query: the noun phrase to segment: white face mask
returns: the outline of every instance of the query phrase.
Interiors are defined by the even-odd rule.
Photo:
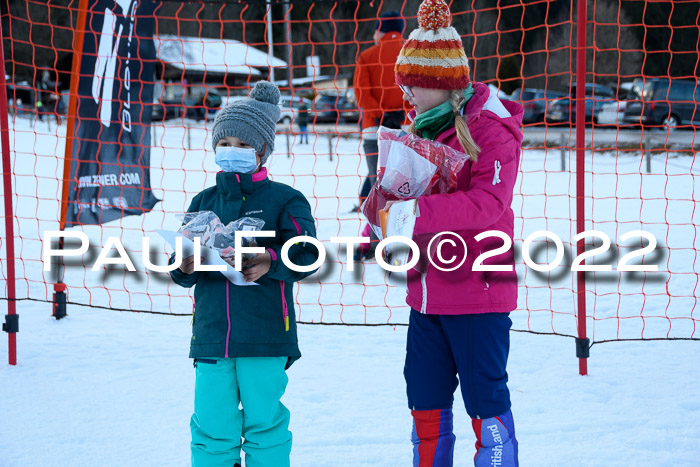
[[[215,148],[215,162],[226,172],[235,172],[247,174],[254,173],[258,166],[255,150],[253,148],[225,147],[224,146]]]

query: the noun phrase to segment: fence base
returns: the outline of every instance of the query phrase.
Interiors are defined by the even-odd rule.
[[[590,352],[590,338],[576,338],[576,358],[589,358]]]
[[[65,291],[66,286],[62,283],[54,283],[53,306],[53,311],[52,315],[58,320],[66,316],[67,314],[66,296]]]
[[[18,323],[19,319],[19,315],[15,314],[9,315],[5,315],[5,323],[2,324],[2,331],[9,333],[15,333],[19,332],[19,327]]]

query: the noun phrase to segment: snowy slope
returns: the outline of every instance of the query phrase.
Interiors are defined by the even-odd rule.
[[[4,467],[56,466],[188,466],[189,424],[193,400],[194,372],[188,353],[189,319],[72,307],[68,318],[57,322],[51,319],[49,305],[22,303],[20,307],[19,363],[16,367],[0,364],[0,464]],[[697,391],[700,381],[700,354],[697,342],[603,343],[592,348],[589,377],[578,376],[572,339],[513,332],[509,376],[522,466],[696,466],[700,453],[700,404]],[[406,327],[299,326],[299,336],[303,357],[289,370],[290,382],[283,402],[289,407],[294,438],[292,466],[406,466],[411,464],[410,413],[406,405],[402,372]],[[459,395],[455,404],[456,466],[470,466],[475,441]],[[7,339],[0,339],[0,355],[6,355]]]

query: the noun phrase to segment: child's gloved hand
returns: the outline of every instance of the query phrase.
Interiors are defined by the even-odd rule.
[[[412,239],[413,228],[415,223],[415,218],[419,216],[417,209],[417,199],[405,201],[395,201],[391,200],[387,201],[385,207],[379,211],[379,216],[381,230],[384,238],[395,235],[402,235]],[[391,211],[391,206],[399,204],[398,209]],[[408,225],[408,228],[404,228]]]
[[[380,225],[382,234],[382,238],[387,238],[386,230],[388,221],[390,206],[401,201],[397,201],[389,200],[383,209],[379,210],[378,215],[380,221]]]
[[[382,234],[384,238],[397,236],[412,239],[417,216],[419,218],[417,199],[405,201],[388,201],[384,209],[379,211],[379,217],[381,225]],[[391,244],[384,247],[384,258],[387,263],[396,266],[408,263],[408,250],[396,250],[395,246]]]
[[[190,274],[194,273],[194,255],[192,255],[183,259],[179,267],[179,270],[186,274]],[[204,264],[204,257],[201,257],[200,264]]]
[[[263,253],[259,253],[254,258],[243,261],[243,268],[242,272],[247,282],[254,282],[268,272],[271,266],[272,259],[270,254],[267,250]]]

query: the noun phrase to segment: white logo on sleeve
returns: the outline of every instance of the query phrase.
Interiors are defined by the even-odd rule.
[[[501,169],[501,165],[499,161],[497,159],[494,164],[494,168],[495,172],[492,184],[495,185],[501,182],[499,175]]]

